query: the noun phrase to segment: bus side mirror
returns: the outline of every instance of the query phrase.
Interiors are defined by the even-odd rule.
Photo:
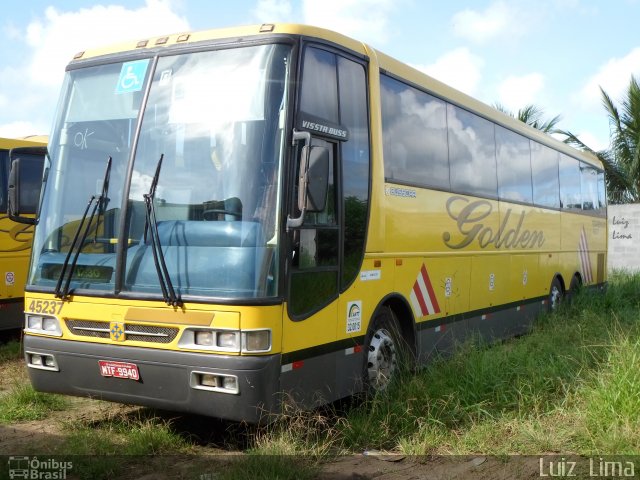
[[[37,224],[37,217],[25,216],[25,214],[36,214],[39,204],[39,197],[46,152],[46,147],[23,147],[10,150],[9,158],[11,166],[8,185],[8,215],[11,220],[18,223],[33,225]],[[37,179],[36,185],[33,180]]]
[[[303,141],[299,163],[298,188],[298,197],[297,201],[300,214],[297,218],[288,217],[286,226],[288,232],[290,228],[299,228],[303,223],[306,211],[315,212],[323,211],[326,201],[328,186],[329,160],[329,151],[326,147],[314,146],[311,145],[311,136],[309,132],[299,131],[294,131],[293,138],[294,145],[298,141]]]

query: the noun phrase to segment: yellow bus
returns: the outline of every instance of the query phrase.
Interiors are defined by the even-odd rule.
[[[42,165],[42,159],[47,141],[46,137],[37,136],[17,139],[0,138],[0,330],[17,329],[24,324],[24,286],[26,282],[33,232],[33,227],[13,221],[9,216],[7,209],[9,178],[9,157],[11,149],[21,150],[25,159],[25,176],[22,180],[25,185],[22,192],[24,214],[32,217],[36,210],[41,187]]]
[[[403,353],[419,365],[450,351],[456,343],[475,336],[491,341],[527,331],[534,317],[580,285],[595,287],[606,283],[606,211],[603,169],[595,160],[355,40],[310,25],[265,25],[170,35],[77,54],[68,66],[50,142],[43,205],[36,230],[27,290],[24,349],[34,389],[253,422],[280,410],[286,401],[307,408],[364,391],[383,392],[397,375]]]

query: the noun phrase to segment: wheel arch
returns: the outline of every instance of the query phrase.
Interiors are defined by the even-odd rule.
[[[573,275],[570,284],[570,289],[574,287],[578,287],[582,285],[583,285],[583,279],[581,273],[577,270]],[[575,281],[576,283],[573,282]]]
[[[562,294],[566,293],[567,289],[567,287],[563,276],[560,272],[556,272],[553,276],[551,280],[551,284],[556,278],[559,282],[562,289]]]
[[[388,308],[396,319],[398,323],[403,337],[411,349],[413,354],[417,355],[418,351],[417,338],[418,338],[416,324],[412,309],[404,296],[394,291],[382,298],[376,307],[371,318],[372,320],[383,308]]]

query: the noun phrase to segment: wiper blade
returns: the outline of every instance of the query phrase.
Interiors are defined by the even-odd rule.
[[[104,215],[106,211],[107,206],[110,200],[107,195],[108,193],[110,177],[112,162],[112,158],[113,157],[109,156],[102,187],[101,195],[97,201],[98,205],[98,215],[94,237],[94,243],[97,243],[98,228],[100,221],[101,216],[104,222]]]
[[[106,206],[105,200],[108,187],[112,161],[112,157],[109,155],[103,181],[103,186],[101,196],[91,195],[76,231],[71,245],[64,260],[60,274],[54,292],[55,296],[63,300],[67,299],[70,285],[79,255],[85,242],[90,230],[92,221],[99,206],[103,204]],[[90,215],[87,214],[93,205]],[[70,259],[73,254],[73,259],[70,264]]]
[[[159,283],[165,304],[176,307],[182,306],[182,302],[175,292],[166,264],[159,237],[157,220],[155,212],[154,199],[164,154],[161,154],[156,169],[150,188],[149,193],[143,195],[145,203],[146,220],[144,232],[145,242],[146,242],[148,229],[150,233],[151,246],[155,265],[158,276]]]

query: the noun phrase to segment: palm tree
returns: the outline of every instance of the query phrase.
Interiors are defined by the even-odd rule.
[[[543,132],[549,134],[557,132],[555,128],[561,119],[560,115],[555,116],[549,120],[543,121],[544,111],[540,108],[534,105],[530,104],[521,109],[515,114],[499,103],[494,103],[493,107],[503,113],[519,120],[526,124]]]
[[[640,203],[640,152],[638,148],[640,139],[640,87],[637,80],[632,76],[625,96],[618,107],[607,93],[601,87],[602,101],[608,115],[611,129],[611,144],[610,149],[596,152],[591,149],[570,132],[557,131],[566,136],[565,142],[579,148],[596,155],[604,165],[608,191],[608,198],[611,203]]]

